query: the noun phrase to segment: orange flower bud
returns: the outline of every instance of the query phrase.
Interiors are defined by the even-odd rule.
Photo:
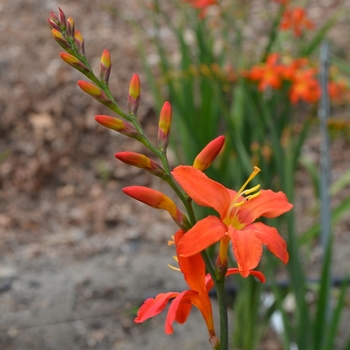
[[[108,83],[109,78],[111,70],[111,61],[110,54],[108,50],[104,50],[102,56],[101,55],[100,68],[100,76],[101,80],[107,83]]]
[[[93,97],[98,101],[103,104],[108,105],[112,104],[112,102],[100,88],[93,84],[89,82],[81,80],[80,79],[77,83],[81,89]]]
[[[74,35],[74,40],[76,49],[80,55],[85,56],[85,51],[84,40],[80,32],[81,31],[75,30]]]
[[[95,115],[95,120],[102,125],[110,129],[114,130],[123,134],[127,136],[136,137],[134,136],[140,135],[139,134],[133,126],[119,119],[113,117],[102,115],[97,115],[96,117]]]
[[[159,148],[164,150],[168,146],[169,140],[171,123],[172,119],[172,110],[171,106],[169,102],[165,102],[161,110],[160,115],[158,131],[158,144]]]
[[[164,194],[160,192],[146,187],[140,186],[131,186],[123,189],[123,192],[129,196],[150,206],[156,209],[162,209],[168,211],[171,216],[177,225],[181,227],[188,226],[188,221],[185,215],[178,209],[176,205],[169,197]]]
[[[60,57],[68,64],[70,65],[84,74],[86,74],[90,72],[90,71],[79,59],[74,56],[67,53],[60,53]]]
[[[164,171],[157,163],[146,156],[138,153],[132,152],[120,152],[115,154],[115,157],[124,163],[144,169],[148,171],[152,174],[158,176],[162,176],[165,174]]]
[[[69,52],[72,49],[70,44],[66,39],[62,33],[56,29],[52,29],[52,34],[56,42],[64,49]]]
[[[138,75],[134,74],[131,79],[129,87],[128,99],[129,109],[129,113],[134,114],[136,115],[140,100],[140,80]]]
[[[67,23],[67,26],[66,33],[69,38],[74,38],[74,22],[72,17],[69,17],[66,23]]]
[[[223,146],[225,141],[225,137],[224,136],[220,136],[210,142],[197,156],[194,161],[193,166],[195,168],[199,170],[203,171],[209,167],[212,163],[221,150]]]

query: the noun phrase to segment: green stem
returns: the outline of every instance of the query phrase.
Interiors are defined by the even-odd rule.
[[[220,336],[221,350],[227,350],[229,349],[228,338],[228,323],[227,304],[225,286],[225,278],[223,278],[215,282],[215,284],[219,307],[220,323]]]

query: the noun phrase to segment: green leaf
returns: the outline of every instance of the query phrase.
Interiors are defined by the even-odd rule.
[[[310,242],[319,235],[320,231],[320,225],[321,224],[317,223],[303,233],[300,237],[298,241],[300,246]],[[350,197],[345,199],[336,207],[336,208],[332,210],[332,225],[333,225],[341,218],[344,213],[350,210]]]
[[[337,21],[337,19],[335,18],[331,18],[326,22],[324,26],[320,28],[314,37],[301,51],[301,56],[310,56],[325,38],[328,32],[333,26]]]

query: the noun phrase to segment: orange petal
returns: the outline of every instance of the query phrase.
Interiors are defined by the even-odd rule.
[[[208,216],[202,220],[198,221],[184,236],[180,241],[178,245],[178,255],[185,257],[191,256],[201,252],[208,247],[219,241],[220,239],[224,237],[227,229],[226,225],[218,218],[214,216]]]
[[[276,228],[268,226],[260,222],[249,225],[249,228],[255,232],[256,237],[260,239],[262,243],[266,245],[269,250],[280,259],[283,263],[287,263],[289,259],[289,255],[287,251],[287,245],[283,238],[279,234]]]
[[[177,166],[171,173],[184,190],[197,204],[215,209],[219,213],[222,218],[226,215],[226,212],[230,204],[230,196],[228,190],[221,184],[210,179],[202,172],[190,166]]]
[[[175,320],[181,323],[185,322],[189,314],[191,307],[191,297],[198,294],[197,292],[187,290],[178,294],[178,295],[172,302],[169,308],[165,323],[165,334],[173,334],[173,329],[172,325]],[[182,307],[182,303],[186,303],[186,307]]]
[[[254,222],[258,218],[262,216],[269,218],[277,217],[286,212],[292,209],[293,205],[288,202],[286,195],[282,192],[274,192],[270,190],[261,190],[260,195],[250,200],[243,204],[238,213],[239,221],[248,224]]]
[[[195,306],[200,310],[205,321],[210,335],[215,334],[214,324],[213,320],[211,303],[209,297],[207,293],[202,293],[200,294],[196,292],[191,290],[187,290],[179,294],[172,302],[167,315],[165,326],[165,332],[170,335],[173,331],[172,324],[175,320],[180,323],[184,323],[187,319],[190,309],[189,303]]]
[[[251,275],[259,279],[261,281],[259,282],[265,283],[265,277],[262,272],[255,270],[251,270],[250,272],[249,270],[249,275]],[[240,273],[238,268],[229,268],[226,273],[226,276],[230,276],[228,275]]]
[[[166,293],[161,293],[156,296],[156,298],[149,298],[143,303],[138,312],[137,316],[134,321],[135,323],[139,323],[143,322],[148,319],[159,314],[160,312],[164,310],[169,300],[175,297],[180,293],[177,292],[170,292]]]
[[[254,230],[247,229],[243,230],[237,230],[230,226],[228,232],[232,242],[233,251],[237,261],[241,275],[245,277],[249,276],[250,270],[253,270],[258,264],[261,258],[263,250],[261,241],[256,236]]]
[[[177,252],[178,262],[180,269],[183,274],[186,281],[190,288],[190,289],[194,290],[198,292],[202,292],[205,288],[205,264],[200,254],[199,253],[192,256],[186,257],[180,256],[178,250],[178,245],[181,240],[185,234],[183,230],[178,230],[175,235],[175,243],[177,248]]]

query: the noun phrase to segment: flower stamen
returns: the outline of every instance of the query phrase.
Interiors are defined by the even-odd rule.
[[[168,263],[168,267],[172,269],[172,270],[179,271],[181,272],[180,268],[177,268],[169,264]],[[177,256],[173,256],[173,258],[178,264],[178,260]]]
[[[256,191],[260,188],[260,185],[257,185],[249,189],[245,189],[246,187],[249,183],[261,170],[256,166],[254,166],[254,170],[240,189],[236,194],[232,201],[228,211],[227,210],[227,214],[231,217],[235,215],[237,211],[237,208],[243,205],[246,201],[256,197],[260,194],[260,191],[254,194],[250,194]],[[236,202],[238,198],[242,195],[246,195],[248,194],[248,196],[244,198],[245,199],[239,202]]]

